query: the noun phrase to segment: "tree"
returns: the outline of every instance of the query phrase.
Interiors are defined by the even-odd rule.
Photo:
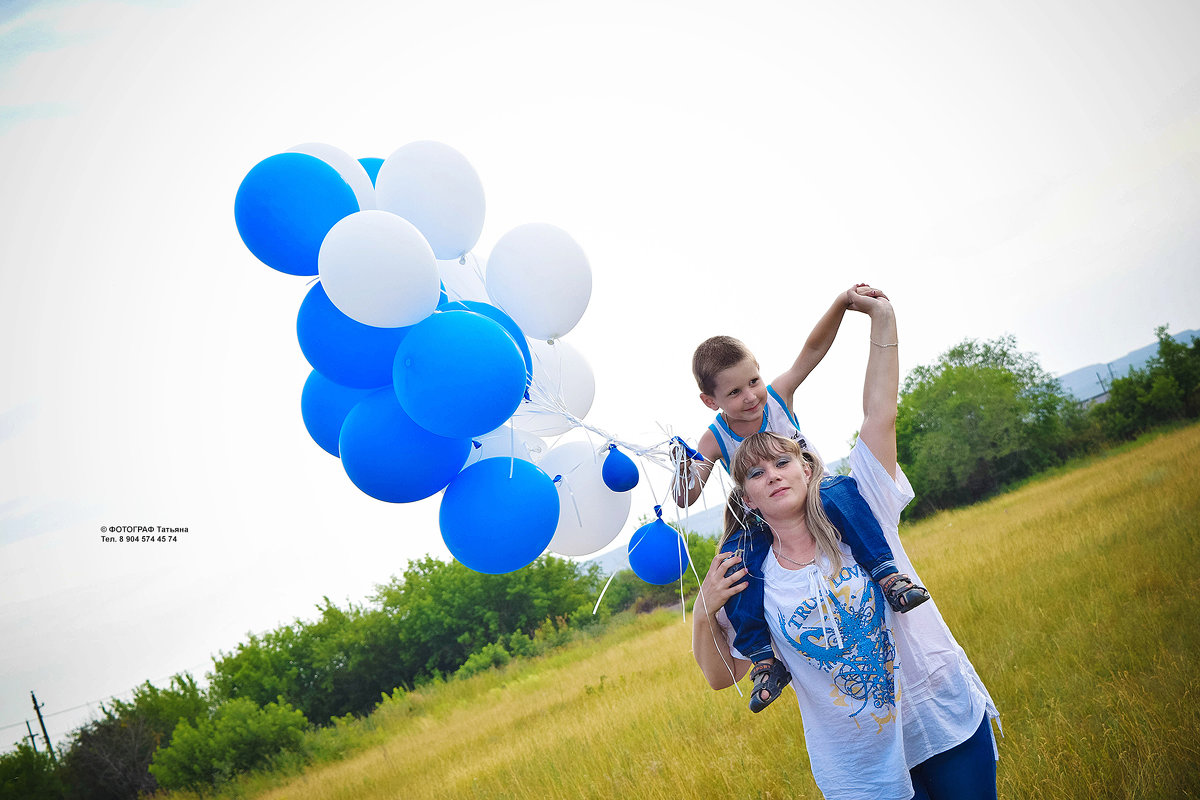
[[[996,491],[999,487],[1060,462],[1070,449],[1072,428],[1077,425],[1078,411],[1059,383],[1044,371],[1033,354],[1019,352],[1012,335],[989,341],[965,340],[944,353],[936,364],[914,368],[902,387],[897,422],[898,457],[913,485],[919,502],[914,513],[927,513],[939,507],[972,502]]]
[[[16,750],[0,755],[0,800],[61,800],[64,795],[64,787],[56,768],[48,753],[34,750],[28,743],[22,741],[17,746]]]
[[[1118,440],[1130,438],[1151,427],[1175,420],[1200,416],[1200,340],[1193,339],[1190,345],[1184,345],[1168,335],[1165,324],[1154,331],[1159,344],[1157,352],[1142,369],[1131,368],[1127,375],[1112,381],[1106,402],[1091,407],[1090,415],[1107,437]]]
[[[597,573],[566,560],[547,556],[520,570],[502,575],[484,575],[470,570],[458,562],[446,563],[429,557],[409,564],[403,576],[377,588],[372,607],[353,606],[342,610],[325,598],[317,621],[300,621],[256,637],[215,659],[210,688],[216,699],[246,698],[261,706],[281,697],[316,723],[349,713],[366,714],[379,702],[381,695],[398,687],[411,688],[416,680],[456,672],[472,654],[488,646],[509,641],[516,632],[530,637],[546,618],[590,619],[591,604],[600,585]]]
[[[172,676],[169,688],[160,689],[147,682],[135,689],[131,702],[117,701],[110,707],[102,707],[103,717],[85,725],[75,731],[62,759],[62,777],[68,788],[67,797],[82,800],[135,800],[139,795],[154,791],[156,783],[148,768],[155,751],[170,741],[172,731],[181,720],[193,721],[208,714],[209,702],[188,673]]]
[[[1151,402],[1165,419],[1200,416],[1200,340],[1193,338],[1190,344],[1186,345],[1177,341],[1167,333],[1167,325],[1162,325],[1155,329],[1158,350],[1148,363],[1148,371],[1152,377],[1151,394],[1158,395]],[[1161,382],[1165,385],[1160,388],[1155,385]]]
[[[429,557],[410,564],[402,577],[378,588],[373,600],[403,622],[400,634],[407,684],[416,678],[454,672],[475,652],[518,631],[531,636],[544,620],[574,615],[583,620],[582,609],[589,613],[600,583],[596,569],[583,571],[579,564],[547,555],[515,572],[499,575],[486,575],[472,571],[458,562],[445,563]]]

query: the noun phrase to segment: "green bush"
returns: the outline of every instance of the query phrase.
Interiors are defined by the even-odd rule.
[[[55,766],[48,753],[36,751],[24,741],[17,745],[16,750],[0,755],[0,800],[62,800],[64,788]]]
[[[499,643],[493,643],[485,646],[469,656],[462,666],[456,672],[457,677],[466,678],[491,668],[503,666],[509,663],[511,659],[510,653]]]
[[[211,718],[200,720],[195,726],[183,719],[175,729],[170,746],[158,750],[149,769],[161,786],[170,789],[190,789],[201,790],[222,784],[235,774],[267,766],[279,753],[300,749],[307,721],[303,714],[286,704],[270,703],[261,708],[251,701],[243,698],[237,698],[222,705]]]
[[[512,634],[508,641],[507,649],[513,656],[520,657],[532,657],[540,653],[532,638],[523,632],[517,631]]]
[[[1182,344],[1167,334],[1166,325],[1155,329],[1159,349],[1142,369],[1130,369],[1128,375],[1112,380],[1106,402],[1094,405],[1089,412],[1090,417],[1111,440],[1130,439],[1154,426],[1200,415],[1200,340],[1193,339],[1190,345]]]

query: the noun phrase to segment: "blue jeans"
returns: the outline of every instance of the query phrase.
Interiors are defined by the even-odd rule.
[[[966,741],[946,751],[937,754],[909,770],[915,793],[913,800],[997,800],[996,765],[990,727],[990,721],[986,714],[976,732]]]
[[[744,567],[749,571],[743,581],[748,581],[747,588],[732,597],[724,606],[735,631],[735,647],[747,658],[755,662],[773,656],[763,604],[764,590],[762,575],[762,566],[773,539],[770,529],[757,516],[751,516],[749,529],[730,537],[721,547],[723,554],[741,551],[742,561],[736,568]],[[892,553],[879,524],[851,476],[833,476],[821,479],[819,491],[825,512],[851,550],[856,561],[877,581],[898,571]]]

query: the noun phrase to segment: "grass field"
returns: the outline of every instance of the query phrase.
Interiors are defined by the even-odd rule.
[[[907,550],[1001,711],[999,782],[1001,798],[1200,798],[1200,624],[1200,490],[1200,426],[1193,425],[1037,481],[987,503],[938,515],[901,529]],[[662,798],[819,798],[810,776],[792,692],[762,714],[753,716],[735,690],[709,691],[690,655],[690,628],[678,610],[647,615],[596,640],[579,643],[543,658],[400,697],[381,706],[367,725],[363,748],[336,762],[315,765],[291,779],[258,775],[227,788],[230,794],[284,800],[370,800],[374,798]]]

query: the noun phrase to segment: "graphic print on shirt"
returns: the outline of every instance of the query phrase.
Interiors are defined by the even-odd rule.
[[[895,718],[896,690],[894,674],[895,644],[885,624],[882,591],[858,565],[841,569],[832,579],[821,574],[822,591],[820,597],[809,599],[796,608],[789,618],[778,612],[777,626],[783,638],[815,668],[831,676],[833,687],[831,694],[852,709],[849,717],[853,719],[869,707],[883,713],[868,712],[881,727]]]

